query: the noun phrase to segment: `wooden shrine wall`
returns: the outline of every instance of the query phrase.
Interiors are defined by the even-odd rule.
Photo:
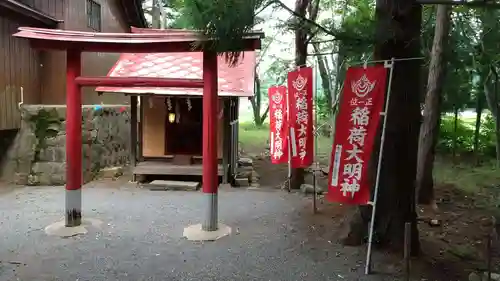
[[[164,157],[171,154],[165,151],[166,143],[166,119],[167,112],[164,97],[147,97],[141,106],[143,107],[144,115],[142,119],[143,133],[143,157]],[[222,160],[223,136],[223,118],[229,118],[225,116],[218,121],[218,158]],[[219,113],[223,105],[222,99],[219,99]],[[148,99],[153,99],[151,104]]]

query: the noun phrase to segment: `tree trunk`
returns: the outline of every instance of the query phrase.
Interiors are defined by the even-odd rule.
[[[483,95],[480,95],[479,92],[476,96],[476,118],[474,136],[474,147],[473,147],[476,160],[476,165],[478,165],[480,161],[479,162],[480,157],[479,152],[479,139],[480,135],[481,121],[484,103],[483,99]]]
[[[383,156],[374,229],[374,243],[391,247],[397,250],[403,249],[405,223],[410,222],[412,226],[411,254],[418,254],[420,247],[416,218],[415,205],[415,185],[417,158],[417,151],[420,121],[420,60],[404,60],[394,62],[394,73],[392,81],[390,103],[387,114],[385,145]],[[422,8],[412,0],[377,0],[376,14],[377,28],[374,60],[389,60],[393,57],[397,59],[420,57],[420,33]],[[360,206],[359,211],[351,220],[350,230],[343,242],[348,245],[360,245],[366,236],[372,208],[368,206]],[[374,180],[378,155],[374,153],[370,170]],[[380,146],[380,138],[375,145]]]
[[[500,117],[499,110],[500,112],[500,107],[498,99],[498,81],[499,79],[498,74],[495,70],[494,90],[494,94],[495,100],[494,98],[495,103],[494,105],[496,108],[497,115],[495,117],[495,122],[496,142],[496,167],[500,169]]]
[[[493,117],[495,121],[496,143],[496,161],[497,167],[500,167],[500,121],[499,108],[497,88],[498,78],[496,71],[494,72],[492,67],[490,71],[485,78],[483,84],[484,91],[487,104]],[[490,84],[494,85],[493,86],[493,90],[491,89]],[[493,82],[490,81],[493,79]]]
[[[483,70],[484,84],[483,83],[486,101],[492,114],[495,119],[496,137],[496,157],[497,167],[500,167],[500,123],[499,108],[497,87],[498,79],[498,74],[496,70],[496,66],[492,65],[492,62],[496,60],[496,55],[498,51],[497,34],[496,32],[500,27],[498,19],[498,11],[491,9],[485,9],[481,18],[482,22],[482,40],[481,44],[482,50],[482,54],[481,63],[483,67],[489,65]]]
[[[152,27],[158,29],[162,28],[161,27],[161,11],[159,7],[160,7],[160,0],[153,0],[152,3]]]
[[[493,91],[487,91],[488,93],[486,96],[492,112],[493,113],[494,111],[495,125],[496,147],[496,167],[500,169],[500,117],[499,110],[500,112],[498,97],[498,78],[499,80],[498,74],[495,68],[495,66],[491,66],[491,71],[493,74]],[[487,83],[490,81],[484,81]]]
[[[343,64],[345,58],[344,53],[344,51],[341,45],[339,47],[338,55],[337,53],[335,76],[336,76],[335,80],[334,93],[334,99],[338,99],[341,94],[340,91],[342,87],[342,80],[345,75],[345,71],[344,70],[345,68]],[[343,43],[338,43],[341,44]]]
[[[457,142],[458,120],[458,116],[459,110],[457,105],[455,104],[453,105],[454,111],[454,126],[453,131],[452,150],[452,161],[454,165],[457,164],[456,153],[457,155]]]
[[[307,54],[307,49],[308,41],[307,43],[308,30],[306,25],[303,24],[296,28],[295,33],[295,65],[297,68],[306,66]],[[295,168],[291,170],[290,189],[300,189],[300,187],[305,181],[304,177],[305,173],[303,168]],[[310,0],[296,0],[295,5],[295,13],[304,18],[306,14],[307,9],[310,4]]]
[[[344,47],[344,42],[340,41],[335,42],[338,48],[337,53],[337,57],[335,61],[335,78],[333,90],[333,95],[332,99],[337,101],[341,93],[340,94],[342,79],[344,78],[345,74],[344,60],[346,51]],[[348,1],[344,1],[342,9],[342,14],[340,22],[340,27],[343,28],[345,27],[345,19],[347,12],[348,5]],[[332,108],[332,111],[335,112],[335,108]],[[334,47],[335,49],[335,44]]]
[[[260,110],[261,112],[261,85],[260,78],[257,72],[255,72],[254,83],[255,91],[254,95],[250,100],[252,108],[252,110],[254,118],[254,124],[257,126],[261,126],[263,122],[261,119]]]
[[[420,129],[420,135],[418,149],[417,174],[416,173],[417,202],[421,204],[430,204],[434,198],[433,175],[433,167],[435,156],[435,147],[438,139],[443,85],[445,76],[446,64],[444,61],[444,51],[447,47],[450,24],[451,10],[451,6],[447,5],[438,5],[436,16],[436,23],[430,63],[426,97],[423,118],[423,122]]]
[[[318,56],[317,59],[320,77],[321,77],[323,92],[326,98],[328,107],[328,113],[332,113],[332,97],[330,81],[330,77],[328,69],[328,67],[325,60],[322,56]],[[319,43],[314,43],[311,45],[313,45],[315,53],[320,53]]]
[[[481,157],[480,152],[480,132],[482,121],[482,114],[484,109],[485,103],[485,93],[477,90],[476,97],[476,118],[474,134],[474,141],[473,148],[476,160],[476,165],[479,165]],[[472,61],[473,66],[473,70],[471,70],[471,84],[473,81],[474,75],[474,70],[478,71],[480,75],[479,85],[484,85],[485,76],[481,75],[481,68],[478,69],[474,55]]]

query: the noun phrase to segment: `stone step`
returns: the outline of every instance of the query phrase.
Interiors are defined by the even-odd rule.
[[[151,182],[146,184],[142,184],[142,186],[147,188],[151,190],[169,190],[190,191],[196,191],[200,187],[200,183],[198,182],[179,181],[159,180],[155,180]]]

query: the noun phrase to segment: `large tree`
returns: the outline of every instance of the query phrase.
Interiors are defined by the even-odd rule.
[[[391,89],[391,96],[388,110],[385,137],[385,148],[383,154],[375,224],[374,228],[376,240],[382,244],[388,244],[399,249],[403,247],[405,222],[412,222],[412,239],[411,248],[413,254],[417,254],[420,248],[415,209],[415,181],[417,158],[417,151],[420,121],[420,77],[421,61],[413,58],[420,58],[420,32],[422,8],[412,0],[377,0],[376,7],[376,43],[374,53],[374,60],[408,59],[395,61]],[[344,243],[350,245],[358,245],[362,243],[367,234],[367,227],[370,221],[371,207],[362,206],[351,221],[349,234],[344,238]],[[376,163],[370,167],[372,171],[376,171]],[[374,155],[373,160],[379,157]]]
[[[437,9],[435,31],[431,54],[424,110],[423,117],[423,122],[420,131],[418,154],[417,177],[416,179],[417,187],[418,202],[424,204],[430,204],[434,198],[433,189],[433,167],[435,155],[434,154],[435,148],[438,138],[443,90],[446,66],[444,59],[448,38],[451,21],[451,6],[447,5],[439,5]]]
[[[295,38],[294,42],[295,48],[295,67],[302,67],[306,65],[307,59],[308,39],[310,31],[310,26],[307,24],[296,24],[295,31]],[[304,182],[304,176],[305,172],[303,168],[293,168],[291,172],[290,187],[292,189],[299,189]],[[312,0],[295,0],[295,13],[301,18],[306,18],[306,14],[308,10],[309,6],[313,6]],[[319,0],[315,1],[319,3]]]
[[[499,74],[499,68],[498,63],[500,59],[498,55],[498,50],[500,46],[498,38],[498,31],[500,27],[499,16],[500,12],[498,10],[490,8],[486,8],[481,11],[481,21],[482,29],[480,49],[480,63],[484,94],[485,96],[486,102],[495,120],[496,146],[496,162],[497,168],[500,168],[500,106],[498,92]]]

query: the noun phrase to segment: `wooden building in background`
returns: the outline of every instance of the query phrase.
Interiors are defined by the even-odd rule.
[[[138,104],[138,118],[131,118],[133,127],[138,126],[138,133],[133,141],[137,141],[137,151],[132,157],[137,161],[136,166],[133,170],[134,175],[179,175],[202,176],[202,142],[203,138],[202,101],[203,89],[161,88],[127,87],[123,88],[99,87],[95,91],[107,93],[122,93],[133,96],[131,104],[133,113],[137,100],[136,96],[140,97]],[[233,173],[237,163],[238,147],[238,109],[239,99],[243,97],[253,97],[254,87],[255,52],[245,52],[242,60],[236,67],[231,67],[225,62],[223,57],[219,57],[218,66],[218,89],[219,93],[218,128],[218,140],[219,176],[223,176],[226,183]],[[107,76],[114,77],[145,77],[170,78],[201,79],[203,71],[202,52],[189,52],[187,53],[150,53],[122,54]],[[186,34],[186,36],[194,36],[192,31],[168,29],[154,31],[167,33]],[[144,29],[133,28],[131,32],[143,32]],[[151,28],[146,31],[151,32]]]
[[[24,104],[65,104],[65,52],[48,52],[35,50],[29,47],[29,42],[12,36],[21,26],[84,31],[107,32],[130,32],[130,26],[144,27],[146,25],[140,0],[123,1],[119,0],[0,0],[0,131],[13,130],[20,128],[20,115],[18,107],[22,94]],[[117,58],[117,54],[89,54],[84,55],[83,64],[83,74],[105,75]],[[83,99],[85,103],[95,103],[100,100],[95,93],[87,92]]]
[[[12,36],[21,26],[84,31],[105,32],[130,32],[130,26],[144,27],[147,25],[142,9],[142,0],[0,0],[0,164],[21,125],[21,117],[19,109],[19,103],[32,104],[65,104],[65,93],[66,89],[65,80],[66,58],[64,52],[41,51],[30,48],[28,41]],[[82,74],[105,75],[118,58],[119,54],[105,54],[85,53],[82,62]],[[120,96],[108,97],[100,97],[91,89],[84,89],[83,102],[87,104],[105,103],[123,104],[126,100]]]

